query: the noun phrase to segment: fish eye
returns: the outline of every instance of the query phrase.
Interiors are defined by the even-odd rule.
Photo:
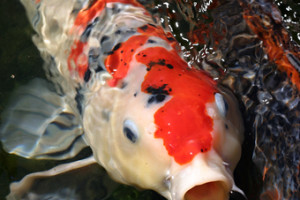
[[[228,104],[226,100],[225,99],[222,94],[218,93],[215,94],[215,99],[217,107],[222,116],[225,117],[227,113],[228,109]]]
[[[132,120],[125,120],[123,124],[123,132],[127,139],[131,141],[132,143],[136,143],[138,139],[138,130],[135,124]]]

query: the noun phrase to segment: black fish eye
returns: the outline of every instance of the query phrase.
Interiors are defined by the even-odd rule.
[[[138,130],[134,122],[130,120],[125,120],[123,124],[123,132],[127,139],[131,141],[132,143],[136,143],[138,139]]]

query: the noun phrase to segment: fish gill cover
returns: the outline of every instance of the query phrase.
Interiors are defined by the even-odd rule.
[[[195,63],[201,68],[207,71],[220,83],[230,88],[238,98],[246,126],[245,140],[242,159],[235,173],[235,178],[238,186],[245,192],[248,199],[300,199],[299,178],[300,149],[299,144],[300,126],[299,81],[299,28],[299,3],[290,0],[282,1],[250,1],[237,0],[223,1],[210,0],[196,1],[189,0],[147,1],[141,1],[165,26],[170,28],[177,40],[181,43],[181,47],[186,58],[190,64]],[[16,85],[21,84],[36,76],[43,76],[40,67],[42,63],[35,48],[30,42],[31,31],[20,3],[16,0],[2,0],[1,5],[1,38],[1,77],[1,111],[4,107],[10,90]],[[8,183],[19,179],[29,172],[49,168],[56,165],[56,162],[26,161],[18,157],[7,155],[1,149],[0,160],[0,174],[1,180],[0,199],[8,193]],[[139,192],[129,187],[121,186],[111,195],[110,199],[158,199],[157,194],[150,192]],[[231,199],[239,199],[233,193]],[[13,45],[7,42],[13,38]]]

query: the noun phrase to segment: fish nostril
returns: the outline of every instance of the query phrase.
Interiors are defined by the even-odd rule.
[[[164,184],[169,190],[171,187],[171,179],[174,177],[171,176],[169,176],[165,178],[164,180]]]
[[[228,199],[229,195],[226,191],[223,183],[219,181],[215,182],[211,182],[196,186],[187,191],[185,195],[184,196],[184,200],[200,200],[198,199],[205,200],[223,200]]]

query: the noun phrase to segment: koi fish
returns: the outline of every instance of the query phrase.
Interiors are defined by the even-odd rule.
[[[30,87],[21,88],[17,94],[23,97],[19,102],[14,103],[1,128],[1,140],[5,149],[9,152],[29,158],[46,159],[64,159],[72,157],[88,146],[92,149],[93,157],[71,164],[72,168],[91,164],[96,162],[103,166],[111,177],[118,182],[156,191],[169,200],[228,199],[230,191],[234,188],[233,172],[241,156],[241,144],[243,140],[243,123],[237,102],[229,91],[218,84],[205,72],[188,65],[181,55],[178,44],[170,32],[164,30],[141,4],[134,0],[97,0],[93,1],[81,0],[22,0],[37,35],[33,39],[47,63],[46,70],[50,80],[55,84],[51,91],[42,89],[47,84],[40,81],[31,82]],[[10,196],[21,198],[25,191],[32,183],[33,179],[43,176],[47,177],[71,169],[63,165],[49,172],[35,173],[24,178],[20,183],[12,185]],[[24,138],[22,142],[15,138]]]

